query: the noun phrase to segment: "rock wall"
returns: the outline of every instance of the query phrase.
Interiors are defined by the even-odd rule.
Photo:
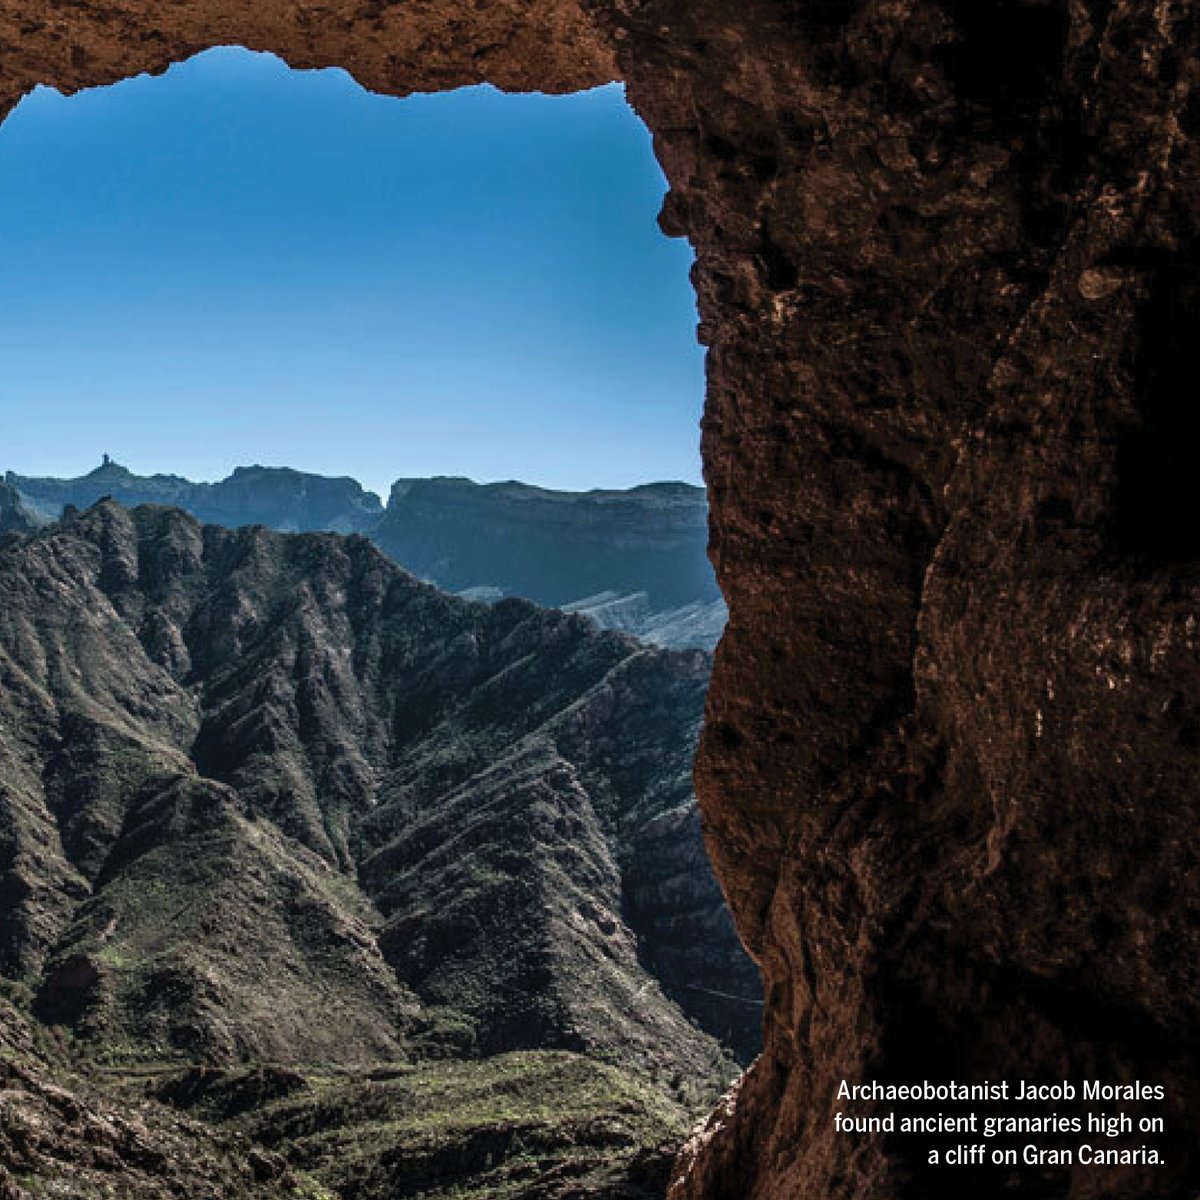
[[[671,181],[663,227],[692,239],[709,378],[703,447],[712,504],[712,552],[732,616],[717,662],[698,774],[711,854],[767,986],[766,1052],[680,1163],[676,1200],[959,1196],[960,1176],[926,1176],[902,1144],[857,1146],[828,1132],[833,1091],[839,1078],[1134,1076],[1167,1083],[1173,1133],[1165,1168],[1040,1174],[1012,1185],[1023,1196],[1186,1197],[1198,1188],[1196,768],[1200,744],[1194,448],[1200,323],[1200,162],[1197,155],[1197,5],[1191,0],[484,0],[337,1],[323,6],[207,0],[169,6],[142,0],[23,5],[0,2],[0,97],[12,102],[37,81],[73,89],[164,65],[217,42],[274,50],[297,66],[340,64],[381,92],[444,88],[485,79],[507,88],[573,89],[622,76]],[[1014,1194],[1007,1180],[971,1177],[976,1195]]]

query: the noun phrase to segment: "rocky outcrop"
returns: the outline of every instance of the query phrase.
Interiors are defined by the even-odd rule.
[[[696,602],[714,602],[720,598],[705,550],[708,511],[704,490],[681,483],[655,483],[619,491],[562,492],[514,482],[480,485],[462,478],[402,479],[393,486],[386,515],[373,535],[382,548],[409,569],[453,592],[490,585],[545,605],[565,606],[609,590],[621,595],[644,591],[650,611],[661,611]]]
[[[721,6],[692,6],[680,30],[740,29],[666,84],[628,54],[652,124],[687,124],[680,99],[706,119],[686,137],[663,136],[660,153],[677,186],[667,219],[701,246],[697,282],[711,351],[704,450],[713,509],[715,559],[732,618],[716,667],[697,774],[711,851],[766,982],[767,1049],[724,1117],[682,1162],[674,1197],[930,1197],[944,1194],[1181,1197],[1197,1188],[1197,991],[1190,967],[1198,940],[1196,719],[1200,706],[1193,541],[1165,532],[1182,501],[1191,406],[1184,399],[1197,316],[1197,26],[1191,5],[1113,2],[757,5],[740,24]],[[964,1179],[926,1171],[921,1142],[839,1139],[829,1125],[839,1079],[1139,1078],[1166,1087],[1165,1169],[978,1170]]]
[[[154,68],[208,45],[232,42],[278,51],[296,66],[345,65],[368,87],[398,92],[488,80],[504,87],[560,90],[623,77],[671,183],[662,222],[694,243],[702,338],[709,347],[704,452],[712,509],[712,551],[731,617],[715,670],[698,772],[709,850],[767,986],[766,1051],[679,1171],[680,1200],[958,1196],[962,1181],[928,1178],[904,1147],[834,1138],[828,1122],[838,1078],[1103,1075],[1165,1083],[1173,1132],[1162,1170],[1071,1172],[1011,1182],[1019,1194],[1164,1198],[1194,1194],[1198,1180],[1196,943],[1200,880],[1194,844],[1199,697],[1192,497],[1200,187],[1196,137],[1197,17],[1189,0],[752,0],[748,3],[602,0],[311,8],[214,0],[183,6],[82,2],[35,17],[13,2],[0,7],[7,100],[40,82],[71,89]],[[973,1194],[999,1196],[1009,1180],[971,1176]]]

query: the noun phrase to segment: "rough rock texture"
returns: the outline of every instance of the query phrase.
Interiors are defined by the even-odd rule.
[[[960,1195],[961,1178],[925,1178],[902,1146],[857,1145],[828,1131],[833,1088],[841,1076],[1137,1077],[1167,1083],[1172,1130],[1166,1168],[1017,1179],[1016,1195],[1184,1198],[1198,1188],[1196,800],[1200,675],[1196,668],[1195,378],[1200,329],[1200,162],[1197,155],[1197,10],[1192,0],[589,0],[574,3],[254,5],[217,0],[168,7],[139,0],[33,8],[0,4],[0,61],[8,100],[39,81],[74,88],[154,67],[219,41],[278,51],[296,65],[341,64],[381,91],[442,87],[478,80],[553,91],[623,76],[672,183],[663,222],[695,244],[702,338],[710,347],[704,450],[712,507],[712,549],[732,617],[717,663],[698,773],[711,853],[767,986],[766,1052],[679,1171],[678,1200]],[[973,1195],[1000,1195],[1005,1181],[972,1177]]]

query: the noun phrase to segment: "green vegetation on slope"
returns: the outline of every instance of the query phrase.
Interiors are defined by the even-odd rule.
[[[0,1042],[12,1069],[0,1155],[0,1195],[297,1196],[635,1197],[652,1195],[672,1145],[733,1071],[729,1049],[752,1050],[757,986],[704,860],[688,771],[709,668],[704,654],[660,652],[518,600],[487,606],[446,596],[394,567],[363,538],[204,529],[177,510],[104,505],[0,545],[0,980],[7,980],[13,1031]]]
[[[227,1130],[239,1131],[312,1175],[344,1200],[390,1200],[394,1197],[421,1197],[425,1200],[547,1200],[586,1195],[621,1200],[661,1195],[670,1161],[695,1114],[643,1078],[573,1053],[518,1051],[479,1061],[424,1063],[365,1072],[290,1073],[273,1083],[259,1074],[209,1071],[158,1081],[157,1094]],[[259,1100],[247,1109],[247,1092]]]

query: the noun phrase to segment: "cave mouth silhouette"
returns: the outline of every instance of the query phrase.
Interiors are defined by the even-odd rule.
[[[7,14],[0,109],[40,82],[72,90],[112,82],[230,42],[280,54],[295,68],[341,66],[381,95],[487,83],[511,91],[573,92],[624,79],[672,185],[663,220],[692,242],[708,377],[702,453],[712,507],[712,554],[733,615],[715,666],[696,777],[710,855],[766,979],[766,1050],[678,1167],[672,1200],[824,1194],[915,1197],[924,1185],[881,1149],[832,1139],[813,1118],[842,1079],[887,1069],[898,1038],[914,1027],[936,1029],[940,1062],[969,1061],[986,1077],[1159,1076],[1169,1087],[1168,1123],[1193,1131],[1196,1015],[1190,957],[1175,954],[1195,909],[1195,672],[1189,668],[1195,601],[1174,545],[1155,546],[1144,572],[1127,572],[1128,543],[1187,491],[1174,483],[1191,422],[1170,417],[1171,379],[1136,359],[1157,345],[1171,370],[1188,368],[1196,303],[1188,277],[1197,222],[1193,139],[1195,31],[1174,5],[942,1],[911,4],[660,4],[601,0],[296,6],[208,0],[180,6],[124,1]],[[1184,1148],[1153,1178],[1114,1177],[1115,1190],[1170,1198],[1196,1192],[1197,1155]],[[1168,1030],[1175,1057],[1147,1064],[1139,1028]],[[1116,571],[1096,557],[1108,538],[1122,554]],[[1149,664],[1148,686],[1125,686],[1132,664]],[[983,1038],[960,1018],[976,1009],[989,1013]],[[975,69],[998,58],[1017,72]]]
[[[137,191],[138,177],[134,176],[121,187],[121,181],[107,180],[108,193],[101,196],[108,206],[103,215],[108,215],[111,228],[126,237],[112,236],[110,247],[117,256],[132,243],[146,243],[147,247],[136,265],[144,269],[163,286],[163,294],[151,317],[161,322],[164,310],[176,305],[191,306],[184,314],[184,320],[194,319],[202,326],[206,341],[198,348],[192,349],[194,359],[199,360],[208,349],[213,357],[219,357],[224,344],[233,341],[235,350],[245,354],[246,347],[237,343],[236,321],[250,319],[238,307],[239,293],[249,292],[252,300],[261,306],[270,296],[269,292],[254,294],[255,281],[251,278],[239,279],[218,278],[214,288],[213,278],[202,277],[201,282],[208,284],[210,290],[196,300],[181,294],[175,294],[171,270],[163,271],[152,262],[154,253],[165,249],[169,257],[191,248],[181,244],[191,237],[197,238],[202,270],[212,277],[218,276],[222,263],[214,262],[215,244],[222,235],[237,244],[236,249],[255,271],[276,271],[282,276],[284,286],[280,288],[278,294],[288,290],[287,284],[313,273],[304,262],[292,268],[272,253],[273,246],[256,242],[255,237],[266,237],[271,231],[271,226],[291,223],[299,228],[299,235],[293,240],[300,249],[310,249],[303,236],[322,229],[321,217],[328,218],[336,207],[339,194],[334,191],[320,197],[328,206],[328,211],[306,219],[304,214],[289,213],[274,209],[260,197],[251,197],[246,203],[249,215],[260,219],[260,226],[249,231],[215,229],[204,222],[203,203],[197,204],[194,196],[183,206],[182,223],[179,211],[167,211],[167,206],[148,213],[134,205],[126,228],[120,227],[124,201]],[[685,431],[685,437],[694,440],[694,432],[703,396],[702,376],[703,366],[703,353],[695,339],[695,298],[685,269],[691,262],[691,251],[679,240],[666,239],[655,229],[655,222],[665,186],[655,163],[653,185],[658,194],[652,195],[647,183],[646,159],[653,161],[645,130],[630,111],[620,117],[623,124],[619,130],[615,125],[602,135],[612,142],[620,140],[627,144],[637,139],[643,158],[632,166],[631,173],[641,175],[637,197],[626,206],[630,211],[619,213],[622,228],[638,224],[647,231],[663,263],[669,258],[673,267],[677,269],[673,283],[674,293],[670,298],[674,305],[669,315],[665,311],[667,304],[661,304],[663,312],[654,312],[654,319],[661,327],[657,333],[677,351],[685,339],[688,344],[688,362],[660,388],[668,400],[675,401],[691,386],[691,395],[687,398],[692,410],[683,414],[692,419],[679,421],[679,428]],[[238,458],[229,464],[239,466],[268,457],[290,467],[296,463],[284,452],[276,452],[269,447],[273,444],[269,439],[265,450],[262,443],[253,441],[253,431],[269,418],[256,415],[254,405],[244,397],[235,397],[227,412],[218,412],[220,431],[236,440],[245,442],[245,450],[237,452]],[[186,155],[186,149],[165,140],[159,129],[157,145],[153,143],[154,132],[152,128],[150,152],[146,150],[146,127],[155,114],[144,106],[141,112],[119,114],[118,131],[125,143],[123,153],[129,158],[146,158],[148,172],[155,173],[172,166],[174,158]],[[645,293],[653,286],[648,283],[643,287],[633,289],[636,294],[606,297],[610,311],[606,315],[612,323],[603,328],[606,333],[623,327],[617,324],[617,320],[630,322],[633,335],[646,334],[643,310],[648,302]],[[104,441],[95,443],[110,447],[114,451],[111,456],[107,449],[100,453],[92,447],[86,449],[89,465],[101,455],[101,465],[95,475],[121,474],[131,459],[123,444],[123,427],[118,424],[104,430]],[[214,170],[212,162],[207,162],[192,181],[201,185],[205,181],[197,175],[207,171],[223,203],[230,204],[237,194],[230,174]],[[604,261],[609,255],[611,241],[602,246],[590,248],[586,267],[595,267],[602,273],[608,270],[602,285],[610,287],[622,282],[621,274]],[[177,457],[164,455],[158,459],[148,458],[153,447],[149,442],[140,451],[136,465],[146,464],[146,471],[188,474],[187,469],[180,471]],[[77,96],[62,97],[58,96],[44,97],[43,101],[54,105],[56,120],[61,127],[75,118],[70,108],[86,103],[90,92],[86,91]],[[570,105],[576,97],[537,97],[501,96],[497,94],[490,102],[501,105]],[[598,460],[595,431],[586,428],[576,439],[583,470],[594,468]],[[223,113],[219,108],[205,113],[210,139],[218,151],[228,151],[228,131],[222,128]],[[622,395],[619,388],[613,388],[606,398],[625,422],[634,420],[639,398]],[[207,54],[223,56],[235,55],[258,60],[268,57],[281,66],[279,60],[236,47],[224,46],[186,60],[178,65],[185,70]],[[502,221],[484,202],[482,215],[475,211],[475,223],[494,232],[500,225],[501,243],[507,240]],[[311,343],[320,342],[323,331],[302,327],[299,334],[291,334],[296,352],[303,354]],[[187,380],[189,373],[186,366],[164,354],[161,361],[154,364],[159,372]],[[607,107],[608,116],[613,116],[615,107],[610,84],[606,99],[595,92],[580,94],[579,103],[595,108],[603,100]],[[139,335],[136,320],[125,320],[126,314],[122,313],[122,322],[127,328],[126,335],[133,341],[140,339],[143,347],[155,347],[155,334]],[[591,209],[596,222],[595,229],[602,234],[609,228],[602,219],[612,215],[603,205],[592,202],[582,207]],[[457,203],[453,216],[471,219],[473,210],[479,210],[479,196]],[[426,264],[440,265],[447,276],[454,276],[456,269],[444,263],[445,247],[430,252]],[[507,306],[503,296],[493,295],[486,298],[490,316],[504,315]],[[170,82],[156,77],[131,81],[150,94],[150,89],[162,89]],[[345,267],[345,257],[351,257],[362,250],[361,242],[351,238],[345,248],[346,252],[338,266]],[[651,353],[654,343],[648,340],[640,348],[641,360],[647,363],[664,356]],[[470,442],[488,443],[487,435],[471,430],[470,436],[456,440],[457,446]],[[669,468],[643,474],[640,479],[647,481],[665,476],[675,476],[680,473]],[[582,155],[578,147],[571,147],[576,159],[561,156],[563,146],[557,143],[554,148],[566,166],[571,166]],[[349,302],[349,297],[337,297],[331,303],[328,292],[322,299],[325,311]],[[477,242],[468,247],[467,265],[472,268],[477,264],[480,250]],[[747,1060],[758,1047],[743,1039],[737,1049]],[[497,120],[494,112],[489,112],[484,123],[486,136],[490,139],[497,137],[489,125]],[[608,175],[614,163],[618,168],[625,165],[614,151],[612,161],[601,164],[601,170]],[[276,191],[266,193],[266,201],[279,200],[282,187],[279,180],[270,180]],[[410,103],[444,103],[448,97],[415,97]],[[394,212],[387,212],[388,228],[404,225],[403,219]],[[572,233],[560,227],[565,222],[560,222],[550,232],[569,242]],[[697,444],[691,448],[696,462],[694,483],[699,483],[699,449]],[[593,116],[585,132],[596,138],[599,121]],[[204,429],[185,426],[181,438],[194,437]],[[172,417],[180,406],[180,396],[172,394],[169,411]],[[228,295],[230,312],[222,310],[218,299],[222,290]],[[19,125],[21,115],[19,111],[5,123],[10,131]],[[362,91],[346,77],[342,81],[349,83],[354,91],[375,100],[381,97]],[[228,324],[210,329],[206,323],[214,315]],[[339,404],[339,415],[354,412],[354,404]],[[564,274],[580,274],[578,264],[567,263]],[[710,581],[712,595],[707,600],[719,602],[720,597],[714,581]],[[758,1000],[746,998],[744,1004],[756,1010],[762,1006]],[[192,478],[215,478],[215,473],[191,472]],[[173,235],[171,223],[174,219],[183,226],[183,232]],[[634,256],[645,257],[647,253],[644,244],[633,249]],[[544,239],[547,232],[544,221],[539,228],[531,231]],[[687,293],[686,310],[678,303],[681,290]],[[503,476],[527,474],[519,469],[508,468]],[[424,182],[438,173],[431,167],[420,179]],[[202,415],[204,421],[212,421],[211,406],[207,406]],[[667,317],[679,318],[674,328],[666,329]],[[437,347],[442,353],[434,357],[443,364],[446,360],[444,347]],[[555,259],[554,249],[542,252],[545,260]],[[414,271],[413,286],[419,288],[422,276]],[[60,300],[65,291],[59,278],[56,289]],[[595,176],[582,171],[577,179],[585,181]],[[710,994],[719,999],[731,999],[728,995],[714,991]],[[4,146],[0,140],[0,171],[3,167]],[[377,249],[369,265],[376,266],[376,260],[383,252]],[[648,273],[654,265],[642,263],[638,268]],[[634,371],[638,366],[637,355],[630,350]],[[295,377],[295,372],[284,377],[284,384],[291,383]],[[146,289],[146,279],[137,281],[144,291],[152,293],[152,289]],[[362,319],[362,307],[354,310],[354,319]],[[388,197],[377,200],[381,208],[387,208]],[[292,419],[294,413],[290,404],[284,421]],[[549,206],[566,203],[551,196]],[[195,382],[189,382],[192,397],[197,396]],[[543,295],[540,302],[547,311],[551,306]],[[405,474],[404,468],[395,468],[391,476]],[[529,245],[517,247],[519,253],[529,253]],[[656,361],[652,364],[652,370],[661,371],[661,363]],[[552,132],[562,142],[561,129],[555,128]],[[324,83],[329,84],[328,73],[320,72]],[[84,127],[83,136],[88,137],[94,130]],[[514,368],[519,372],[524,364],[518,360]],[[358,230],[360,240],[365,241],[368,235]],[[324,397],[329,402],[337,403],[337,397]],[[291,77],[299,74],[283,66]],[[198,189],[201,202],[204,198],[202,185]],[[628,258],[631,252],[623,249],[620,254]],[[118,83],[113,89],[113,95],[123,85]],[[612,301],[619,298],[626,302],[618,305]],[[117,385],[109,384],[109,392],[115,391]],[[612,405],[613,394],[621,403]],[[425,240],[419,230],[415,239]],[[91,166],[100,165],[97,159],[92,159]],[[305,188],[296,188],[302,198]],[[705,569],[711,576],[711,569],[705,561]],[[594,164],[588,164],[588,171],[594,171]],[[64,156],[57,156],[56,161],[62,163]],[[441,203],[447,203],[446,197],[442,194]],[[507,200],[515,202],[513,196],[506,196]],[[157,398],[152,395],[151,402],[158,403]],[[2,465],[9,467],[16,465],[10,462]],[[460,468],[455,473],[469,473]],[[593,385],[593,391],[599,391],[598,385]],[[115,276],[117,272],[115,268],[109,273]],[[672,413],[673,422],[679,414]],[[340,282],[335,274],[333,283]],[[577,240],[584,235],[574,234]],[[554,175],[551,168],[546,175]],[[568,184],[579,180],[568,179]],[[314,78],[309,82],[321,82]],[[120,397],[110,396],[114,401]],[[343,329],[334,332],[347,332]]]

